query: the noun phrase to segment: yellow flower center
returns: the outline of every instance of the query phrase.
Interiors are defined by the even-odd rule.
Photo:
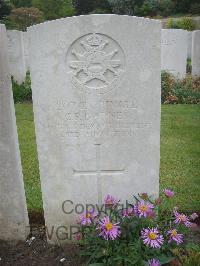
[[[108,231],[112,230],[113,226],[113,224],[111,223],[107,223],[105,226],[106,230]]]
[[[149,208],[145,205],[142,205],[139,207],[140,211],[146,212],[148,209]]]
[[[87,219],[91,218],[91,214],[89,213],[87,213],[86,216]]]
[[[155,240],[157,238],[157,234],[153,232],[151,232],[149,233],[149,237],[151,240]]]
[[[171,231],[171,235],[175,237],[176,235],[177,237],[177,231],[175,229]]]

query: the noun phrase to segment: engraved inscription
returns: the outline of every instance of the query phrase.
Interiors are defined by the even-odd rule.
[[[81,37],[72,44],[69,49],[67,53],[67,61],[68,71],[71,75],[72,81],[73,86],[77,88],[81,91],[88,93],[96,92],[100,94],[104,94],[108,92],[119,85],[119,80],[122,74],[125,70],[125,57],[122,49],[117,42],[112,39],[104,34],[96,33],[92,33]]]
[[[48,124],[49,129],[50,127],[56,128],[57,136],[63,141],[69,143],[71,139],[80,143],[82,138],[84,141],[88,138],[89,139],[93,139],[94,142],[99,140],[99,138],[106,138],[116,136],[125,137],[125,138],[134,136],[140,130],[147,129],[151,126],[151,122],[147,121],[143,118],[139,116],[139,110],[134,101],[128,100],[102,100],[98,102],[89,103],[82,101],[71,101],[59,100],[56,104],[54,109],[50,110],[51,115],[56,119],[52,121],[52,124]]]
[[[177,44],[175,43],[178,41],[174,40],[161,40],[161,44],[164,45],[168,45],[166,46],[171,45]]]

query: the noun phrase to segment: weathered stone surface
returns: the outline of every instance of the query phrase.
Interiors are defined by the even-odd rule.
[[[191,60],[192,46],[192,31],[188,31],[187,44],[187,58],[190,58]]]
[[[24,51],[25,65],[26,71],[29,71],[29,41],[28,34],[27,32],[23,32],[23,41]]]
[[[116,196],[123,201],[131,199],[133,194],[145,191],[158,196],[159,185],[160,109],[160,44],[161,26],[159,21],[135,17],[112,15],[89,15],[62,19],[37,25],[29,28],[30,40],[30,66],[32,81],[33,101],[42,188],[45,220],[48,230],[52,235],[50,241],[56,241],[60,226],[66,225],[68,229],[68,238],[70,238],[70,226],[76,224],[76,210],[80,212],[81,207],[75,208],[76,204],[89,204],[102,203],[104,195],[108,193]],[[65,212],[73,209],[71,214],[64,213],[62,209],[63,201]],[[66,237],[64,228],[63,235],[59,234],[60,239]],[[68,199],[72,202],[64,202]]]
[[[192,75],[200,75],[200,30],[196,31],[193,31],[192,40]]]
[[[188,32],[184,30],[176,29],[164,29],[162,30],[161,53],[161,69],[169,72],[175,76],[179,78],[184,78],[186,74],[187,56],[187,42]]]
[[[12,75],[17,82],[19,84],[20,84],[25,80],[26,74],[26,66],[24,52],[23,32],[15,30],[8,30],[7,32],[8,40],[9,60],[9,66],[11,75]]]
[[[7,240],[25,240],[26,237],[29,231],[28,224],[29,226],[28,219],[23,182],[22,170],[21,166],[18,142],[14,108],[11,86],[11,79],[8,66],[8,60],[7,39],[5,26],[0,24],[0,239]]]

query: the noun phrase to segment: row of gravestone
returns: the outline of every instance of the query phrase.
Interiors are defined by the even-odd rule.
[[[161,54],[161,70],[165,70],[171,73],[180,78],[184,78],[186,74],[186,67],[188,58],[192,58],[192,75],[199,75],[200,71],[199,54],[200,31],[189,32],[184,30],[164,29],[162,31]],[[29,69],[29,40],[27,32],[22,32],[14,30],[8,30],[7,33],[8,37],[9,57],[9,62],[11,74],[20,85],[25,79],[26,73]]]
[[[104,195],[109,194],[116,196],[125,204],[126,200],[131,199],[133,194],[146,192],[156,197],[159,191],[160,132],[161,60],[161,25],[159,21],[135,17],[112,15],[91,15],[61,19],[33,26],[28,29],[29,41],[29,65],[31,74],[34,116],[45,222],[48,234],[49,241],[54,243],[58,240],[71,239],[73,227],[76,223],[77,215],[83,212],[88,205],[102,204]],[[10,77],[9,53],[7,36],[5,26],[0,24],[0,226],[0,239],[12,240],[25,239],[29,231],[28,219],[20,159]]]
[[[200,75],[200,30],[189,32],[184,30],[176,29],[162,29],[161,58],[161,69],[169,72],[175,76],[179,78],[184,78],[186,74],[187,59],[191,59],[192,75]]]

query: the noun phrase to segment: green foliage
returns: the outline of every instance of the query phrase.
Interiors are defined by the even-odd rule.
[[[176,20],[172,18],[169,18],[166,23],[166,28],[177,29],[178,28]]]
[[[98,8],[94,9],[91,13],[90,11],[90,14],[105,14],[109,13],[109,11],[104,9]]]
[[[97,1],[91,0],[73,0],[73,5],[76,11],[76,13],[77,15],[93,13],[100,13],[98,14],[105,13],[110,13],[111,11],[110,6],[107,0],[95,0]]]
[[[163,1],[157,0],[158,5],[157,9],[157,11],[158,9],[157,14],[163,16],[168,16],[174,13],[175,6],[173,0],[161,0]]]
[[[7,24],[9,28],[15,28],[19,30],[23,30],[25,31],[27,27],[31,26],[35,24],[40,23],[44,21],[43,14],[40,10],[36,8],[31,7],[29,8],[19,8],[13,9],[11,13],[7,19]]]
[[[10,14],[12,8],[12,4],[11,4],[10,0],[0,0],[0,19],[2,19],[6,16]]]
[[[80,226],[82,228],[78,234],[79,238],[79,243],[82,248],[81,255],[88,258],[87,265],[92,266],[96,265],[113,266],[113,265],[120,266],[142,266],[147,265],[150,259],[155,258],[159,260],[162,266],[163,265],[170,262],[175,258],[179,259],[179,258],[174,251],[177,245],[174,241],[170,242],[167,233],[170,229],[176,229],[178,233],[184,234],[184,243],[181,244],[181,253],[184,254],[186,250],[186,243],[190,242],[189,238],[188,238],[190,231],[184,224],[175,224],[173,219],[175,219],[171,200],[163,195],[161,200],[161,204],[145,193],[137,197],[133,196],[133,200],[125,206],[119,203],[106,205],[106,202],[101,207],[101,211],[90,217],[90,223],[83,221]],[[148,228],[157,228],[164,238],[164,243],[158,248],[154,248],[144,243],[141,237],[141,231]],[[124,216],[123,213],[133,209],[135,205],[143,201],[143,205],[153,204],[154,208],[152,216],[141,216],[135,211],[128,216]],[[106,239],[103,232],[112,230],[115,225],[119,226],[120,234],[112,239]],[[88,213],[90,214],[95,211],[89,210],[80,217],[88,217]],[[102,225],[105,221],[102,220],[106,217],[106,224]],[[108,224],[109,229],[106,228]]]
[[[174,19],[170,18],[167,20],[166,27],[168,28],[181,29],[191,31],[195,30],[196,26],[196,25],[195,21],[191,18],[187,17],[184,17],[180,19]]]
[[[177,248],[176,252],[180,262],[182,266],[200,266],[200,246],[198,244],[194,243],[188,243],[186,246],[186,251],[184,255],[181,249],[182,248]]]
[[[141,15],[145,16],[150,15],[148,16],[153,16],[157,15],[157,0],[145,0],[142,6],[140,6],[142,7],[137,10],[139,11],[135,13],[139,13]]]
[[[195,30],[196,26],[196,25],[195,21],[191,18],[187,17],[184,17],[182,18],[178,20],[177,19],[177,24],[178,28],[185,30],[191,31]]]
[[[31,7],[31,0],[11,0],[11,1],[15,8],[24,7]]]
[[[111,7],[113,13],[118,14],[134,15],[135,13],[135,9],[139,8],[142,5],[143,1],[143,0],[138,1],[136,0],[108,0],[109,3]]]
[[[185,79],[181,80],[175,79],[176,78],[172,75],[166,72],[162,72],[161,77],[161,99],[162,103],[177,104],[177,103],[186,104],[200,104],[200,77],[192,77],[192,76],[188,74]]]
[[[27,73],[26,77],[25,82],[20,85],[18,85],[16,81],[12,78],[12,82],[13,94],[14,101],[15,103],[30,102],[32,101],[31,81],[30,77],[30,73]]]
[[[37,8],[39,9],[44,13],[45,19],[49,20],[53,20],[58,18],[71,16],[74,15],[74,9],[72,5],[71,0],[32,0],[32,5]]]
[[[138,11],[140,15],[147,16],[158,16],[156,15],[163,16],[167,16],[171,14],[173,14],[174,8],[174,2],[171,0],[161,0],[163,1],[155,0],[145,0],[142,6],[141,7]]]
[[[191,58],[189,58],[187,59],[186,72],[189,74],[191,74],[192,70]]]
[[[194,3],[199,3],[199,0],[173,0],[175,5],[175,13],[188,13],[188,12],[190,9],[191,5],[196,4]]]
[[[191,14],[200,15],[200,3],[195,3],[193,4],[192,4],[190,8],[190,12]]]

